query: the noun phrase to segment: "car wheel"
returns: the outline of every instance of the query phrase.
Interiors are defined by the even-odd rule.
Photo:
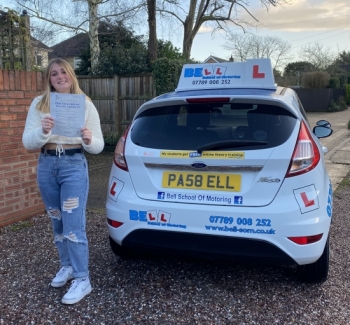
[[[329,238],[328,236],[326,243],[323,253],[317,261],[311,264],[301,265],[297,265],[297,277],[300,281],[304,282],[313,283],[321,283],[327,280],[328,275],[329,263]]]
[[[115,255],[120,257],[123,258],[131,258],[135,256],[135,254],[132,249],[126,248],[118,244],[109,236],[110,245],[112,250]]]

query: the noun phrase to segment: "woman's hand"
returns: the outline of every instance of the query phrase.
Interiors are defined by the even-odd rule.
[[[48,134],[51,130],[54,125],[54,121],[53,117],[49,116],[45,116],[41,121],[42,126],[42,130],[44,134]]]
[[[85,127],[81,129],[82,138],[83,142],[87,145],[90,145],[91,144],[92,134],[90,130],[86,127]]]

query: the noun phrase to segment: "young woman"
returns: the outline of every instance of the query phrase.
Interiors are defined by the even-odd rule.
[[[69,290],[62,299],[62,303],[73,304],[79,301],[91,292],[92,288],[89,280],[88,257],[88,243],[85,230],[86,220],[85,212],[88,194],[89,185],[87,161],[84,155],[84,150],[93,154],[98,154],[103,150],[104,142],[98,112],[89,98],[85,97],[85,125],[81,130],[81,137],[68,137],[54,134],[50,131],[56,122],[50,115],[50,92],[69,94],[83,94],[73,70],[67,62],[61,59],[54,59],[49,62],[46,72],[46,88],[43,95],[35,98],[29,108],[22,140],[26,150],[42,149],[38,160],[37,177],[38,184],[45,207],[52,222],[54,241],[58,251],[61,267],[51,283],[51,287],[63,287],[69,280],[74,278]]]

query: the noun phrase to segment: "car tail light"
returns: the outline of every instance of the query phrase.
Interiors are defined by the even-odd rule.
[[[107,221],[109,225],[115,228],[118,228],[123,225],[123,223],[118,221],[109,219],[107,217]]]
[[[299,245],[304,245],[314,243],[322,239],[323,234],[319,234],[317,235],[308,236],[294,237],[288,237],[288,239]]]
[[[224,97],[222,98],[188,98],[185,100],[189,103],[218,103],[229,102],[230,100],[230,98],[228,97]]]
[[[291,177],[299,175],[310,171],[316,167],[320,159],[320,153],[317,146],[304,122],[302,120],[301,124],[298,137],[289,168],[288,172],[286,177]]]
[[[123,170],[128,171],[128,167],[125,158],[125,143],[129,130],[130,126],[129,126],[122,137],[119,140],[116,146],[114,153],[114,162],[116,165],[118,167]]]

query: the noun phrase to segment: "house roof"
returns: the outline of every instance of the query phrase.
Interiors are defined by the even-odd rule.
[[[30,36],[31,40],[31,43],[35,48],[40,49],[50,50],[50,48],[46,45],[32,36]]]
[[[77,57],[81,55],[82,51],[88,47],[89,43],[89,38],[87,33],[80,33],[51,47],[52,51],[49,55],[49,58],[58,58]]]
[[[217,57],[210,55],[212,56],[210,56],[202,62],[204,63],[208,62],[210,60],[214,60],[216,62],[220,63],[224,62],[228,62],[228,60]]]

